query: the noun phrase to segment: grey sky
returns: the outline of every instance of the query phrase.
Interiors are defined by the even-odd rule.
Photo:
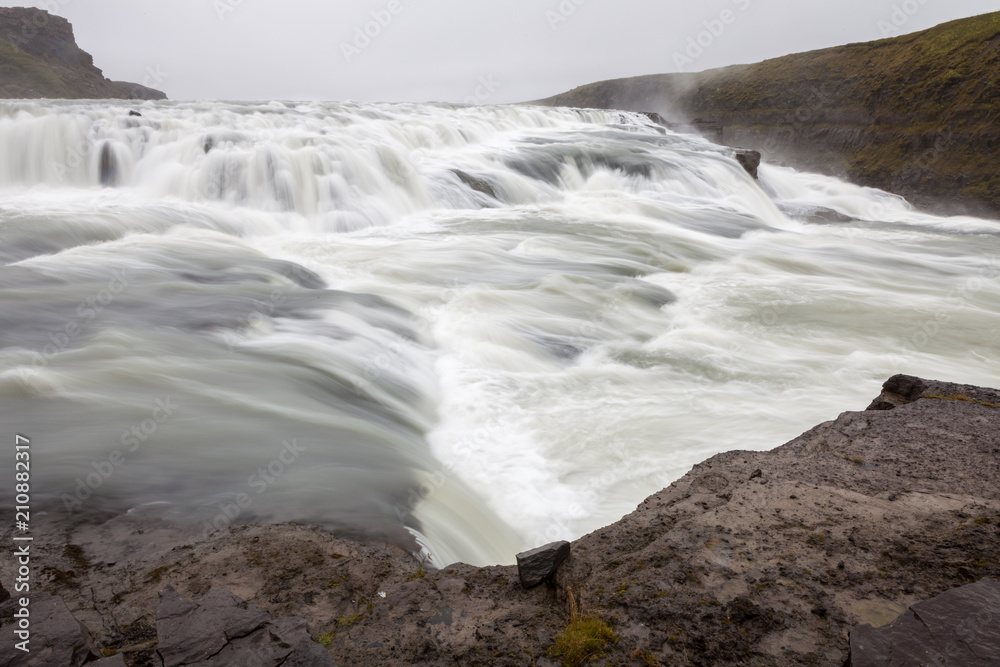
[[[46,0],[24,4],[45,8],[72,21],[78,42],[109,78],[145,83],[166,92],[171,99],[300,99],[382,101],[473,101],[496,103],[537,99],[602,79],[684,70],[694,71],[852,42],[878,39],[891,27],[891,35],[916,31],[953,19],[997,10],[996,0],[570,0],[566,0],[136,0]],[[366,29],[375,37],[356,38]]]

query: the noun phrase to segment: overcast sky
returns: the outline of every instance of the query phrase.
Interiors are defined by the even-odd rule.
[[[920,30],[950,20],[997,10],[996,0],[528,0],[142,0],[48,0],[29,3],[4,3],[8,6],[34,5],[70,19],[79,45],[93,56],[108,78],[143,83],[166,92],[171,99],[429,101],[502,103],[537,99],[602,79],[666,72],[695,71]]]

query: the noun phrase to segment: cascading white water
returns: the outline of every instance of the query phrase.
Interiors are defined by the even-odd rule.
[[[438,562],[509,563],[520,548],[579,535],[616,519],[696,463],[719,450],[771,448],[845,409],[861,409],[895,371],[995,386],[1000,375],[1000,223],[972,218],[940,218],[918,213],[896,196],[766,164],[755,183],[724,150],[699,138],[668,133],[635,114],[557,109],[426,105],[159,103],[130,108],[106,102],[19,102],[0,105],[0,413],[5,428],[34,437],[36,487],[54,511],[105,515],[152,502],[209,530],[243,520],[300,520],[361,534],[417,537]]]

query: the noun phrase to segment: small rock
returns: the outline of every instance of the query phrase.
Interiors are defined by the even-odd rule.
[[[565,541],[558,541],[516,555],[519,578],[523,588],[531,588],[541,583],[551,577],[570,554],[570,543]]]
[[[762,477],[762,473],[763,474],[761,469],[755,469],[751,474],[749,478],[751,480]]]
[[[743,167],[745,171],[755,179],[758,179],[758,169],[761,162],[761,156],[760,152],[754,150],[736,149],[735,158],[739,164]]]
[[[134,110],[130,110],[129,112],[129,116],[132,117],[142,117],[142,114]]]

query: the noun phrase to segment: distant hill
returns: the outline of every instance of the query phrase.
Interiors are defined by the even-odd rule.
[[[21,98],[166,99],[166,95],[160,91],[138,84],[108,80],[94,64],[92,56],[77,46],[71,25],[66,19],[35,8],[0,8],[0,98]]]
[[[945,23],[924,31],[898,37],[786,56],[750,65],[739,65],[696,73],[662,74],[598,82],[535,103],[547,105],[657,112],[672,123],[692,123],[711,138],[726,144],[760,150],[768,161],[785,161],[795,167],[845,177],[855,182],[900,193],[923,207],[954,213],[1000,215],[1000,12]]]

